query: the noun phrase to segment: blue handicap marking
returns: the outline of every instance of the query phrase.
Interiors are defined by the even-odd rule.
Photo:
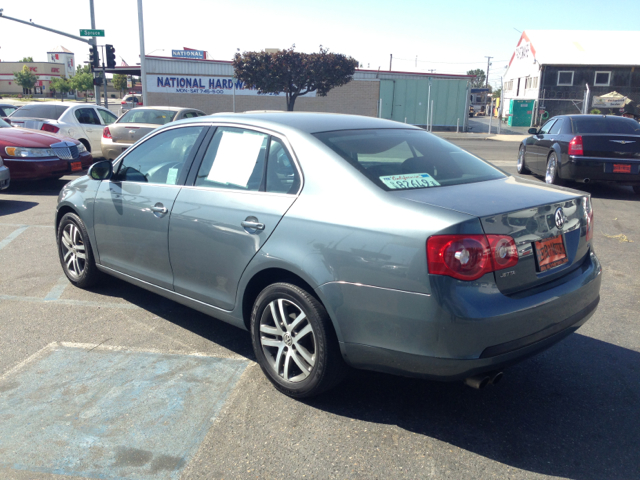
[[[108,479],[177,479],[189,460],[195,453],[249,362],[242,360],[192,355],[182,355],[62,346],[56,346],[32,362],[0,379],[0,466],[21,470]]]

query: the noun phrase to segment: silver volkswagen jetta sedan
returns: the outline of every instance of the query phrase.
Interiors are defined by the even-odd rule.
[[[477,388],[499,380],[501,369],[551,346],[578,328],[596,311],[602,270],[593,249],[593,214],[589,195],[510,176],[473,155],[418,128],[386,120],[346,115],[299,113],[264,113],[208,116],[171,123],[146,136],[114,161],[95,163],[87,176],[72,181],[60,192],[55,221],[60,261],[68,279],[80,289],[94,285],[104,272],[250,331],[256,358],[268,378],[280,391],[297,398],[313,396],[339,383],[349,366],[439,380],[463,380]]]

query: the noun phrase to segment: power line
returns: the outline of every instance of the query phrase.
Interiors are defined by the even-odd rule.
[[[484,64],[484,61],[472,62],[441,62],[437,61],[421,60],[417,60],[417,62],[425,63],[448,64],[456,65],[473,64]],[[416,59],[407,59],[396,57],[395,56],[395,60],[400,60],[407,61],[416,62]],[[508,61],[508,59],[504,59],[506,60],[493,60],[499,62]]]

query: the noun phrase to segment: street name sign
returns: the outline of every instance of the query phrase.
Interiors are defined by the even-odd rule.
[[[89,37],[104,37],[105,35],[104,30],[92,29],[80,29],[80,36]]]

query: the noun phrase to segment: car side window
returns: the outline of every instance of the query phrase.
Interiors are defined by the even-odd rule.
[[[123,159],[112,181],[123,181],[158,184],[173,185],[178,184],[186,173],[185,164],[188,168],[188,160],[199,137],[205,127],[191,126],[192,127],[175,128],[160,133],[143,142],[127,154]]]
[[[542,127],[539,132],[539,134],[547,134],[553,125],[556,121],[556,119],[554,118],[546,122]]]
[[[104,125],[109,125],[115,122],[117,118],[118,117],[114,114],[108,111],[100,109],[98,109],[98,112],[103,121]]]
[[[81,108],[75,111],[75,116],[80,124],[93,125],[101,125],[100,119],[93,108]]]
[[[266,192],[293,194],[298,192],[300,184],[300,177],[293,161],[282,141],[272,136],[270,144],[267,162],[266,187]]]
[[[560,134],[572,134],[572,131],[571,122],[569,118],[565,118],[563,122],[562,126],[560,130]]]
[[[196,112],[192,111],[191,111],[183,114],[183,118],[193,118],[197,117],[197,116]]]
[[[269,135],[241,128],[219,127],[211,140],[203,159],[195,181],[196,186],[256,191],[260,190],[263,183],[267,145],[269,139]]]
[[[561,128],[564,123],[564,119],[561,118],[556,121],[549,130],[549,134],[557,134],[560,132]]]

